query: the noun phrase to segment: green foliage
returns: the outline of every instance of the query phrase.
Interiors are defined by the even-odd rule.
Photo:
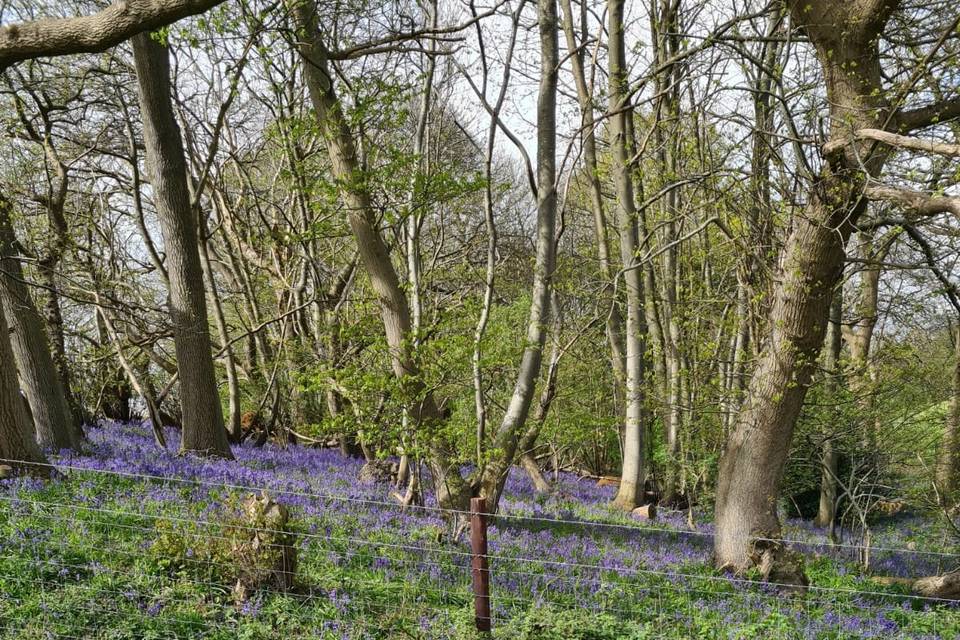
[[[641,640],[657,637],[649,626],[626,622],[607,614],[592,613],[580,610],[557,610],[548,606],[531,609],[523,616],[516,629],[511,631],[518,640]]]

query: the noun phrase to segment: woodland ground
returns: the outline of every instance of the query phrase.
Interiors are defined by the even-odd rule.
[[[443,519],[431,508],[403,511],[389,500],[387,485],[363,485],[356,480],[361,463],[332,451],[297,447],[234,447],[237,461],[207,460],[158,451],[146,427],[110,423],[92,429],[81,453],[53,456],[63,472],[55,480],[18,479],[4,481],[0,492],[0,619],[3,638],[63,638],[157,639],[162,638],[469,638],[473,635],[468,546],[466,540],[450,542]],[[516,470],[508,482],[502,517],[490,529],[495,637],[598,640],[621,638],[960,638],[960,607],[909,598],[902,587],[880,585],[857,569],[855,548],[826,546],[824,532],[805,523],[790,520],[784,535],[807,555],[812,588],[803,596],[785,596],[749,580],[733,580],[710,567],[710,523],[686,530],[686,514],[667,514],[654,523],[638,523],[607,508],[613,490],[563,474],[553,496],[536,495],[526,477]],[[290,509],[300,558],[294,592],[281,594],[264,589],[239,606],[230,594],[237,568],[225,561],[223,526],[246,491],[236,487],[266,488]],[[908,514],[876,523],[872,572],[877,575],[916,577],[955,567],[950,541],[933,519]]]

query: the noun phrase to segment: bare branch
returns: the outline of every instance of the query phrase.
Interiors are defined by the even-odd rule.
[[[882,185],[868,185],[864,190],[865,197],[872,200],[882,200],[896,204],[910,212],[922,216],[932,216],[944,213],[951,213],[956,216],[960,217],[960,197],[944,196],[936,196],[913,190]]]
[[[223,2],[225,0],[119,0],[98,13],[81,17],[43,19],[0,27],[0,69],[4,69],[17,62],[37,58],[82,53],[93,53],[103,51],[128,39],[134,35],[170,24],[184,17],[201,13]]]
[[[902,110],[896,113],[894,121],[900,131],[912,131],[937,124],[960,118],[960,96],[910,110]]]
[[[901,135],[877,129],[861,129],[854,132],[852,136],[847,138],[828,142],[823,146],[823,154],[828,157],[836,153],[854,141],[861,140],[871,140],[902,149],[928,152],[952,158],[960,158],[960,145],[944,143],[933,140]]]

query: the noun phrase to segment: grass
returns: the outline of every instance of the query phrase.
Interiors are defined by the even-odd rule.
[[[70,470],[52,481],[7,480],[0,491],[0,624],[3,638],[209,639],[470,638],[474,636],[468,548],[465,541],[451,541],[443,520],[432,510],[405,512],[385,501],[386,487],[357,485],[358,464],[330,452],[291,448],[237,449],[238,462],[208,461],[158,452],[139,427],[110,425],[94,431],[85,451],[58,458]],[[808,570],[813,587],[805,596],[787,597],[754,582],[730,580],[709,566],[710,530],[685,533],[680,516],[644,527],[606,509],[607,491],[565,476],[553,497],[536,496],[519,473],[508,482],[505,518],[490,527],[495,637],[594,640],[656,638],[960,638],[960,610],[951,605],[939,605],[908,597],[902,587],[877,585],[858,572],[849,554],[824,549],[821,531],[793,522],[786,536],[808,542]],[[231,594],[238,569],[230,558],[231,526],[244,491],[223,485],[267,486],[278,501],[291,505],[299,561],[295,591],[286,594],[263,590],[239,604]],[[927,540],[920,519],[897,519],[878,529],[879,542],[902,547],[905,540]],[[931,570],[930,562],[951,557],[907,552],[880,559],[883,570],[906,573]],[[522,515],[568,520],[561,524],[524,520]],[[167,480],[141,480],[116,472],[171,478]]]

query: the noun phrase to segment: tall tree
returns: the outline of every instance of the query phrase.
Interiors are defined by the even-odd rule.
[[[556,264],[556,219],[557,215],[556,158],[556,116],[558,73],[559,69],[558,16],[556,0],[538,0],[538,22],[540,53],[540,75],[537,108],[537,205],[536,251],[531,304],[528,319],[525,346],[512,395],[492,444],[493,454],[484,466],[480,479],[481,494],[487,498],[489,509],[496,509],[509,469],[513,463],[535,391],[542,363],[550,312],[550,290]]]
[[[3,305],[0,305],[0,363],[4,363],[0,368],[0,456],[5,464],[17,468],[23,468],[25,463],[46,463],[45,458],[33,436],[28,414],[20,396],[16,370],[11,364],[14,358],[9,338],[9,328],[6,321]]]
[[[347,209],[347,217],[358,247],[361,262],[377,296],[394,374],[406,387],[408,395],[418,399],[410,409],[410,420],[418,427],[435,426],[443,422],[444,416],[430,389],[425,388],[412,348],[410,306],[390,257],[386,243],[380,233],[367,182],[359,162],[356,143],[336,91],[328,50],[319,28],[316,1],[290,0],[298,38],[298,50],[303,62],[303,72],[317,120],[325,140],[331,169]],[[430,461],[439,502],[444,508],[466,509],[471,491],[463,479],[448,447],[439,438],[434,438],[430,447]]]
[[[716,505],[715,559],[719,566],[743,571],[753,565],[756,538],[778,538],[781,532],[776,506],[792,436],[823,341],[834,291],[842,274],[847,242],[867,207],[867,196],[882,195],[865,184],[880,174],[890,151],[858,135],[859,130],[915,130],[957,115],[957,101],[911,110],[900,109],[913,85],[909,83],[892,106],[882,82],[880,41],[889,20],[901,3],[889,0],[869,0],[853,3],[836,3],[825,0],[788,2],[793,25],[803,31],[815,49],[822,71],[830,117],[824,165],[812,184],[803,212],[798,216],[784,247],[769,317],[769,336],[761,353],[740,412],[720,463]]]
[[[646,328],[644,320],[643,276],[638,259],[638,226],[628,150],[629,136],[628,122],[634,116],[629,101],[623,0],[608,0],[608,28],[609,114],[608,136],[613,158],[612,169],[616,191],[616,214],[620,240],[620,250],[626,294],[625,357],[625,411],[623,435],[623,460],[620,485],[613,503],[620,508],[630,511],[644,501],[645,461],[644,386],[644,364],[646,348]]]
[[[79,444],[79,435],[61,379],[53,360],[43,321],[31,295],[21,267],[11,215],[12,204],[6,199],[0,196],[0,302],[5,309],[11,331],[10,336],[4,335],[4,341],[12,340],[14,359],[5,362],[16,362],[21,376],[24,391],[33,415],[37,439],[41,446],[54,449],[73,448]]]
[[[182,414],[181,450],[202,454],[232,458],[216,381],[211,349],[204,282],[198,242],[198,225],[187,182],[187,169],[181,133],[173,111],[168,47],[149,34],[141,33],[132,38],[139,93],[140,109],[143,120],[147,166],[163,237],[169,283],[169,304],[180,383],[180,398]]]
[[[960,471],[960,428],[960,324],[953,330],[954,358],[954,366],[952,380],[952,394],[949,404],[949,408],[944,427],[944,433],[941,441],[936,470],[936,481],[941,495],[948,500],[954,500],[953,493],[958,489],[958,471]]]

